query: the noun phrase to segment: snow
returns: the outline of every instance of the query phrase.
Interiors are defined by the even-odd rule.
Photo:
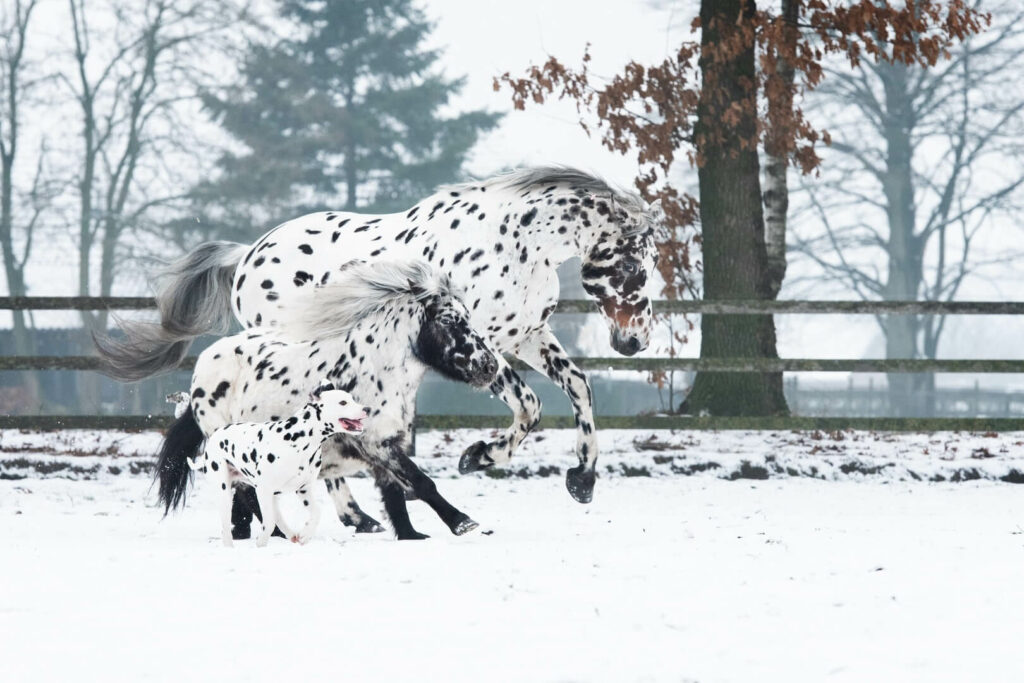
[[[452,456],[480,432],[419,434],[419,458],[448,498],[480,522],[480,531],[456,539],[420,502],[409,503],[415,526],[433,537],[423,542],[396,542],[386,535],[354,535],[327,514],[313,542],[301,547],[276,539],[264,550],[247,541],[221,548],[213,486],[201,477],[186,509],[163,520],[155,507],[145,466],[156,435],[84,432],[43,435],[0,431],[0,543],[0,652],[5,680],[374,680],[383,679],[473,681],[1021,680],[1024,586],[1018,579],[1024,556],[1021,488],[998,481],[1000,474],[1020,469],[1020,435],[877,435],[848,432],[840,442],[827,435],[687,432],[655,434],[662,450],[637,450],[652,434],[602,431],[602,472],[591,506],[571,501],[560,476],[535,476],[543,468],[570,465],[571,433],[548,431],[530,439],[509,479],[455,476]],[[798,477],[766,467],[767,480],[728,479],[738,461],[769,463],[766,453],[819,474]],[[913,478],[973,465],[993,480],[928,482]],[[656,455],[676,463],[719,460],[721,465],[686,477],[652,461]],[[869,458],[894,463],[871,474],[844,472],[838,463]],[[371,514],[381,510],[369,479],[356,479],[353,492]],[[80,463],[82,472],[60,469],[43,474],[12,461],[47,462]],[[651,476],[626,476],[622,464],[649,465]],[[983,447],[993,457],[970,456]]]

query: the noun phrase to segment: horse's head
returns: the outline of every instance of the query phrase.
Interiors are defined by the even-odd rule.
[[[451,379],[482,387],[490,385],[496,378],[498,362],[486,339],[475,331],[470,324],[468,311],[460,299],[449,291],[442,291],[423,298],[424,316],[414,343],[415,354],[425,364]]]
[[[659,207],[627,210],[614,198],[593,198],[599,219],[593,242],[587,245],[582,255],[582,278],[584,290],[595,299],[610,328],[611,333],[610,344],[617,352],[630,357],[649,346],[653,316],[652,305],[645,292],[649,277],[654,272],[657,256],[653,227],[658,215]]]

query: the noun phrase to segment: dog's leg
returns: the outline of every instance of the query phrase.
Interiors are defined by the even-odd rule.
[[[292,529],[286,523],[283,515],[281,514],[279,504],[280,494],[275,494],[273,497],[273,507],[277,528],[283,533],[284,537],[295,542],[296,535]]]
[[[305,525],[298,535],[297,542],[304,544],[310,540],[314,534],[320,518],[320,506],[316,496],[311,494],[311,490],[315,482],[311,482],[304,487],[299,489],[298,493],[302,500],[304,507],[308,508],[309,517]]]
[[[267,545],[270,537],[274,531],[277,523],[274,497],[273,492],[257,486],[256,490],[259,506],[263,514],[261,533],[256,542],[257,547],[263,547]]]
[[[221,533],[224,546],[229,547],[233,547],[232,525],[233,491],[230,480],[230,476],[227,465],[221,462],[219,469],[220,478],[220,501]]]

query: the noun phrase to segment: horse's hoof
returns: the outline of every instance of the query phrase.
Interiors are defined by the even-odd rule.
[[[374,519],[368,516],[365,516],[355,527],[355,533],[379,533],[384,531],[384,527]]]
[[[591,503],[593,496],[593,490],[596,480],[596,476],[594,470],[587,470],[581,465],[568,469],[566,476],[566,486],[571,496],[578,502],[584,504]]]
[[[430,535],[423,534],[412,529],[396,534],[397,540],[421,540],[428,539]]]
[[[482,470],[493,465],[495,461],[487,455],[488,446],[486,442],[478,441],[467,448],[460,459],[458,467],[460,474],[466,474]]]
[[[232,527],[231,533],[233,540],[248,540],[251,536],[251,527],[248,525],[236,525]]]
[[[463,535],[478,528],[479,525],[475,521],[468,517],[466,517],[457,523],[451,528],[452,533],[457,536]]]

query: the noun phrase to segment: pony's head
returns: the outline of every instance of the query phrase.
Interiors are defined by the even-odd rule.
[[[498,362],[487,341],[470,326],[468,311],[447,277],[420,261],[396,262],[373,262],[353,261],[342,268],[333,282],[319,287],[303,302],[282,311],[281,332],[298,339],[322,339],[347,335],[358,326],[375,323],[407,336],[414,357],[449,378],[479,386],[488,386],[496,377]]]
[[[439,292],[423,297],[424,316],[413,347],[414,353],[424,363],[450,379],[465,382],[478,387],[488,386],[495,380],[498,367],[497,359],[485,338],[474,330],[469,321],[469,312],[460,298],[453,293],[444,278],[445,285]]]
[[[610,343],[614,350],[630,357],[649,346],[653,316],[651,301],[646,294],[646,285],[658,262],[653,227],[658,219],[659,206],[644,207],[639,196],[631,195],[624,198],[620,195],[612,194],[603,197],[590,195],[581,199],[581,205],[592,205],[598,217],[592,240],[583,246],[581,275],[584,290],[596,300],[602,313],[610,328]]]

